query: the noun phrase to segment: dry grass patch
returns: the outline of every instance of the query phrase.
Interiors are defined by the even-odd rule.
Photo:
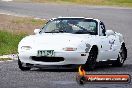
[[[46,20],[34,19],[30,17],[17,17],[13,16],[3,15],[1,13],[0,18],[0,30],[4,30],[17,33],[22,33],[20,32],[25,33],[32,34],[34,29],[36,28],[40,28],[45,24]]]
[[[0,61],[2,61],[13,60],[11,58],[0,58]]]

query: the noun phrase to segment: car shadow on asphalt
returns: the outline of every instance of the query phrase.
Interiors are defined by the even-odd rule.
[[[124,73],[129,72],[127,73],[132,72],[132,64],[126,64],[121,67],[114,67],[110,65],[105,65],[97,66],[95,70],[92,71],[86,70],[86,72],[113,72],[111,73],[116,72],[126,72]],[[47,69],[43,68],[44,69],[40,68],[34,68],[36,69],[32,69],[32,71],[45,72],[78,72],[78,71],[77,67],[76,69],[69,69],[57,68],[51,69],[53,68],[45,68]]]
[[[33,69],[32,71],[45,72],[77,72],[77,69],[59,69],[61,68],[57,69],[59,68],[53,69],[47,68],[45,69],[39,68],[37,69]]]
[[[94,70],[97,72],[123,72],[121,73],[126,72],[124,73],[128,72],[132,72],[132,64],[125,64],[121,67],[114,67],[111,65],[103,65],[99,66]]]

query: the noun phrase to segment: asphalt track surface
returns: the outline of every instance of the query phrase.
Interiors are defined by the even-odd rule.
[[[63,16],[83,16],[93,18],[97,18],[101,20],[105,23],[106,27],[106,29],[113,30],[122,33],[126,42],[126,46],[128,50],[128,57],[123,67],[115,67],[105,66],[99,67],[94,71],[89,71],[86,73],[91,74],[89,73],[101,74],[112,74],[110,73],[119,74],[128,74],[132,75],[132,9],[128,8],[106,7],[85,6],[77,5],[69,5],[49,4],[42,4],[24,3],[4,2],[0,2],[0,13],[8,13],[23,16],[30,16],[42,18],[47,19],[54,17]],[[132,83],[126,84],[87,84],[83,86],[79,86],[76,82],[75,78],[76,78],[77,71],[72,70],[56,69],[46,69],[48,70],[33,69],[29,71],[24,72],[20,70],[19,69],[17,65],[17,61],[14,61],[10,62],[0,62],[0,88],[83,88],[132,88]]]

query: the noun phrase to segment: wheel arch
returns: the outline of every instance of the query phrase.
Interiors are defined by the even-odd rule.
[[[123,42],[121,42],[123,43],[120,45],[125,47],[125,43]]]
[[[89,54],[87,60],[84,66],[85,69],[87,69],[87,70],[93,70],[96,67],[97,57],[98,56],[98,48],[97,45],[92,45],[89,51]],[[90,59],[89,56],[92,54],[92,55],[95,55],[95,53],[93,54],[91,53],[92,52],[94,51],[94,52],[97,51],[96,55],[97,55],[95,59]],[[91,54],[90,54],[91,53]]]
[[[127,58],[127,49],[125,44],[124,41],[121,45],[121,47],[124,47],[125,53],[125,58]]]
[[[97,51],[97,55],[99,51],[97,50],[99,50],[97,45],[92,45],[90,51],[89,49],[89,53],[92,49],[95,49]]]

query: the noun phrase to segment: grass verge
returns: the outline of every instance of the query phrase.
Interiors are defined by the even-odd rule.
[[[36,28],[40,28],[45,24],[46,20],[35,19],[30,17],[20,17],[5,15],[0,15],[0,55],[10,54],[14,54],[18,52],[17,51],[18,44],[22,38],[26,36],[26,35],[33,34],[33,30]]]
[[[19,42],[22,38],[26,36],[26,34],[21,33],[17,34],[5,31],[0,30],[0,55],[8,54],[12,54],[17,53],[17,47]]]
[[[78,4],[93,5],[101,5],[114,6],[119,6],[123,7],[121,6],[126,7],[132,7],[132,0],[14,0],[16,1],[29,2],[33,2],[46,3],[50,3],[48,2],[53,3],[64,3],[65,5],[65,3],[69,4],[73,3]]]

